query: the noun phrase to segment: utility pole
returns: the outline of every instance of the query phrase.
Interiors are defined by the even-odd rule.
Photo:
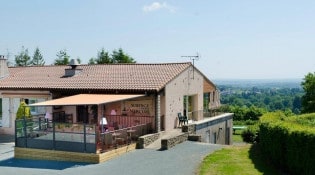
[[[194,78],[194,64],[195,60],[198,61],[200,57],[198,53],[196,55],[192,56],[182,56],[180,57],[184,57],[188,58],[193,61],[193,80]]]

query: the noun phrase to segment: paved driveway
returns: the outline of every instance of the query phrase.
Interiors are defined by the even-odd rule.
[[[222,148],[223,146],[187,141],[170,149],[171,150],[160,151],[153,149],[147,149],[135,150],[103,163],[97,164],[89,164],[68,162],[48,161],[26,160],[13,158],[13,151],[14,143],[10,142],[2,143],[0,141],[0,174],[4,174],[8,175],[13,174],[33,175],[42,174],[65,174],[82,175],[86,174],[93,175],[103,174],[118,175],[122,175],[126,174],[131,175],[148,175],[146,174],[155,175],[193,175],[204,157],[208,154],[214,151]]]

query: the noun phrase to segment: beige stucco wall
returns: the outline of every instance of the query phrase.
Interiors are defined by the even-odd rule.
[[[202,111],[203,109],[203,92],[204,84],[203,86],[204,79],[202,75],[198,71],[194,70],[194,73],[191,66],[190,68],[186,70],[166,85],[165,90],[165,103],[160,105],[165,105],[165,130],[170,130],[178,126],[177,114],[180,112],[183,114],[184,107],[183,106],[183,99],[184,95],[195,96],[193,97],[194,105],[194,111]],[[199,112],[195,119],[200,120],[203,118],[202,113]]]

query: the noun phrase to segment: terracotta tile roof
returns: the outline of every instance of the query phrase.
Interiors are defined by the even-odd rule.
[[[161,89],[170,81],[193,64],[189,63],[176,63],[154,64],[117,64],[95,65],[81,65],[76,68],[78,69],[82,69],[82,72],[71,77],[64,77],[65,73],[65,69],[69,69],[71,66],[53,66],[31,67],[13,67],[9,68],[9,76],[0,80],[0,89],[43,89],[47,90],[52,89],[77,89],[106,90],[140,90],[157,91]]]

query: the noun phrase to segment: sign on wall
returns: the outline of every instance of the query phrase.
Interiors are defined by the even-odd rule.
[[[140,101],[125,101],[125,106],[122,107],[123,111],[122,112],[123,114],[126,111],[128,115],[145,116],[150,116],[154,115],[153,104],[152,105],[152,100],[142,100]],[[124,110],[125,108],[125,111]]]

